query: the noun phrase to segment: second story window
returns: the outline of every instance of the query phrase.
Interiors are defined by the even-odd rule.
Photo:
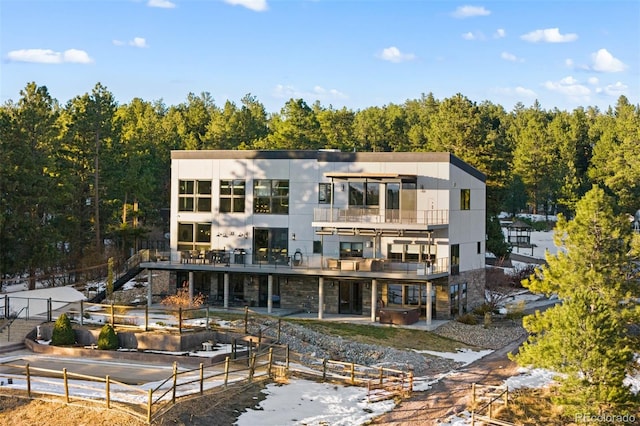
[[[451,256],[450,263],[451,271],[451,275],[457,275],[459,274],[460,266],[460,248],[458,244],[453,244],[450,246]]]
[[[257,214],[289,214],[289,180],[264,180],[258,180],[254,181],[254,202],[253,211]]]
[[[211,212],[212,208],[211,196],[212,192],[212,182],[208,180],[179,180],[179,211],[204,212]]]
[[[380,189],[380,183],[364,182],[349,182],[349,207],[379,207]]]
[[[243,213],[245,210],[245,180],[220,180],[220,204],[219,211],[222,213]]]
[[[470,189],[461,189],[460,192],[460,210],[470,210]]]
[[[318,202],[320,204],[330,204],[332,200],[332,184],[330,183],[319,183]]]

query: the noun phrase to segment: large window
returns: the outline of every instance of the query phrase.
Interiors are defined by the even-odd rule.
[[[363,257],[363,242],[340,242],[340,258]]]
[[[253,241],[254,263],[283,264],[289,264],[288,247],[288,228],[255,228]]]
[[[289,210],[289,180],[256,180],[254,183],[254,213],[265,214],[288,214]]]
[[[349,182],[349,207],[379,207],[380,191],[380,184],[371,182]]]
[[[178,250],[206,250],[210,249],[211,243],[211,223],[178,223]]]
[[[460,192],[460,209],[463,210],[470,210],[470,189],[461,189]]]
[[[179,180],[179,211],[211,212],[212,208],[211,196],[212,192],[212,182],[207,180]]]
[[[245,210],[245,180],[220,180],[220,206],[219,208],[221,213],[243,213]]]
[[[422,262],[435,261],[437,247],[436,245],[422,244],[401,244],[396,243],[392,244],[389,244],[387,249],[388,257],[391,260],[402,262]]]
[[[458,284],[454,284],[450,286],[450,311],[452,316],[454,316],[458,315],[460,306],[459,303],[460,302],[459,295],[459,286]]]
[[[321,204],[330,204],[332,200],[332,184],[330,183],[319,183],[318,199],[318,203]]]
[[[450,262],[451,266],[451,275],[458,275],[459,273],[460,255],[460,248],[458,244],[453,244],[450,246],[451,254],[451,258]]]

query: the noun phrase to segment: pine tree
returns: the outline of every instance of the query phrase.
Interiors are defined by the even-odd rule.
[[[70,320],[66,314],[62,313],[55,322],[52,334],[51,344],[58,346],[74,345],[76,341],[75,336],[75,332],[72,327]]]
[[[564,248],[555,256],[547,255],[547,266],[522,283],[532,291],[558,295],[562,303],[545,311],[525,318],[524,325],[531,335],[514,358],[520,365],[547,368],[557,372],[560,389],[555,401],[562,405],[567,415],[578,413],[607,414],[637,413],[639,407],[637,398],[623,382],[627,374],[632,372],[635,363],[633,342],[628,333],[628,327],[638,312],[638,289],[631,262],[632,237],[627,218],[614,215],[611,199],[599,188],[595,186],[577,204],[575,219],[568,221],[561,215],[557,224],[555,238],[557,246]]]
[[[99,335],[97,344],[99,349],[104,350],[113,350],[118,349],[119,345],[118,338],[116,332],[111,324],[105,324],[102,328]]]

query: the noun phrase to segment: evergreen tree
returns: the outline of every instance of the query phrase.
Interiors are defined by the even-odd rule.
[[[119,345],[118,338],[116,332],[111,324],[105,324],[102,328],[99,335],[97,345],[98,349],[105,350],[113,350],[118,349]]]
[[[577,204],[575,219],[568,221],[560,214],[555,233],[555,244],[563,248],[556,256],[547,255],[547,265],[522,284],[532,291],[558,295],[562,303],[546,311],[525,318],[524,325],[531,335],[515,357],[519,364],[551,369],[559,374],[557,378],[561,386],[555,402],[563,404],[568,415],[575,413],[610,414],[638,413],[638,400],[623,382],[627,373],[631,373],[635,364],[633,343],[628,332],[628,324],[638,320],[638,299],[637,274],[630,257],[634,242],[627,218],[614,214],[611,200],[600,187],[595,186]]]
[[[55,322],[52,334],[51,344],[56,346],[73,345],[76,341],[75,336],[75,332],[72,327],[70,320],[66,314],[67,313],[62,313]]]

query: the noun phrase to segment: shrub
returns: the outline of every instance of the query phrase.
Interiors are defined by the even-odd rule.
[[[483,316],[487,313],[495,313],[497,312],[497,308],[491,304],[489,303],[483,303],[483,304],[473,309],[473,314]]]
[[[75,334],[70,321],[68,317],[64,312],[58,318],[55,323],[52,333],[52,337],[51,342],[52,345],[72,345],[76,343]]]
[[[105,350],[114,350],[119,347],[118,338],[116,332],[111,324],[105,324],[102,328],[99,335],[98,340],[98,349]]]
[[[475,325],[477,324],[477,320],[475,316],[475,315],[467,313],[457,318],[456,320],[461,323],[469,325]]]

